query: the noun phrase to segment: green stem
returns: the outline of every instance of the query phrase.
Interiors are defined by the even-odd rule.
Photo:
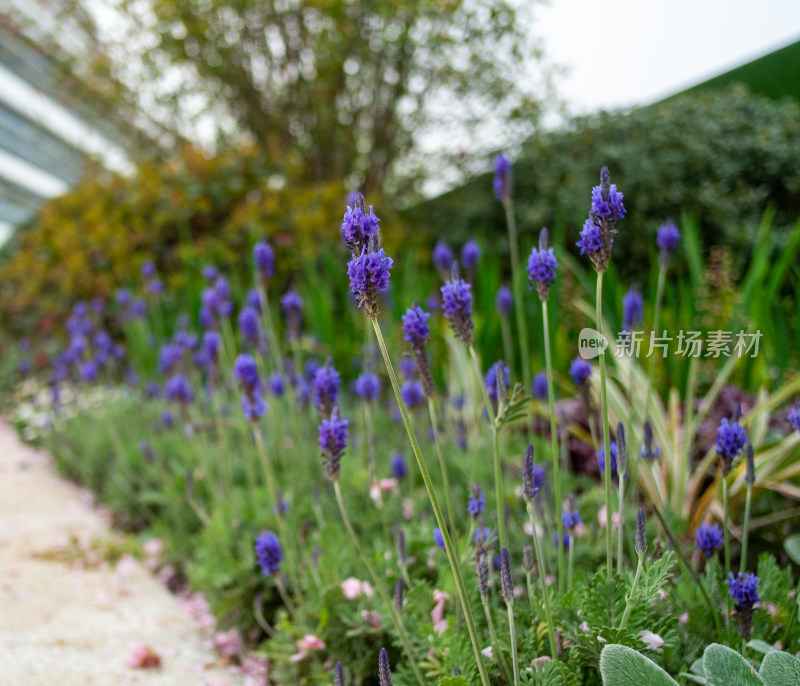
[[[558,544],[558,585],[561,592],[565,592],[565,571],[563,546],[559,543],[563,541],[563,524],[561,516],[561,510],[563,506],[559,468],[560,461],[559,456],[555,408],[552,363],[550,343],[548,308],[548,301],[542,301],[543,326],[548,394],[548,399],[550,419],[551,447],[551,452],[553,467],[553,478],[555,490]]]
[[[620,631],[626,627],[633,605],[633,598],[640,579],[644,560],[644,554],[640,553],[638,556],[638,562],[631,590],[626,600],[626,606],[620,624]]]
[[[522,382],[525,387],[530,383],[530,364],[527,326],[524,311],[522,284],[519,273],[519,252],[516,225],[512,202],[510,199],[502,203],[506,217],[508,230],[512,277],[512,287],[514,295],[514,302],[519,341],[522,373]]]
[[[512,657],[514,682],[515,686],[520,686],[519,660],[517,650],[516,632],[514,619],[513,606],[513,602],[507,602],[507,607],[509,627]]]
[[[657,337],[660,317],[661,303],[663,295],[666,271],[662,264],[659,270],[653,328],[653,332]],[[643,418],[646,421],[649,416],[649,409],[653,380],[655,364],[655,355],[651,353],[648,371],[647,387]]]
[[[546,574],[543,555],[535,531],[535,527],[532,503],[528,503],[527,508],[532,529],[533,546],[539,568],[540,582],[542,593],[542,601],[548,628],[548,635],[550,646],[552,660],[558,659],[555,637],[554,624],[551,613],[547,589],[545,579]]]
[[[432,427],[435,445],[438,457],[445,495],[445,500],[450,527],[453,533],[453,537],[457,539],[457,534],[455,526],[456,521],[452,501],[452,497],[447,468],[440,440],[434,398],[428,398],[428,404],[430,419]]]
[[[731,570],[730,555],[729,528],[728,488],[727,480],[727,476],[723,474],[722,477],[723,503],[723,523],[724,545],[725,579],[728,579]],[[731,630],[732,626],[732,599],[730,594],[726,594],[728,617],[728,624],[727,629],[729,645],[732,645],[733,641]]]
[[[473,617],[457,558],[441,509],[410,418],[401,394],[400,387],[387,350],[380,326],[376,319],[371,319],[373,327],[407,433],[426,489],[429,497],[437,524],[441,531],[445,545],[445,549],[454,579],[458,596],[463,610],[473,650],[483,686],[489,686],[489,680],[479,645]]]
[[[751,507],[752,484],[748,483],[746,489],[746,501],[744,519],[742,546],[740,566],[740,571],[744,572],[747,568],[748,544]]]
[[[504,354],[505,359],[509,365],[513,365],[513,351],[511,338],[510,324],[507,315],[501,315],[501,329]]]
[[[687,381],[686,400],[684,412],[684,431],[682,449],[682,458],[679,463],[679,478],[675,489],[676,494],[675,511],[679,511],[688,483],[688,471],[690,463],[690,454],[693,438],[694,390],[696,381],[698,357],[691,356]]]
[[[606,381],[605,354],[601,353],[599,357],[603,434],[604,468],[604,492],[607,518],[605,531],[606,547],[607,579],[611,580],[613,571],[612,538],[612,524],[613,518],[611,496],[610,438]],[[598,332],[602,333],[602,292],[603,272],[597,272],[596,299],[596,325]]]
[[[425,682],[419,667],[415,653],[399,616],[394,606],[393,600],[389,598],[384,588],[383,583],[360,544],[347,514],[342,497],[338,480],[333,482],[335,495],[342,519],[349,536],[368,572],[381,598],[388,610],[403,645],[404,650],[409,660],[412,669],[420,686],[424,686]]]
[[[364,413],[365,421],[367,469],[368,479],[368,488],[371,488],[376,479],[375,472],[375,457],[374,432],[371,408],[371,401],[364,400]]]
[[[500,547],[506,547],[505,519],[503,509],[502,469],[501,468],[499,442],[499,429],[494,418],[494,412],[481,372],[480,363],[474,347],[470,344],[469,351],[478,384],[482,392],[484,402],[491,426],[493,437],[493,454],[495,493],[498,527],[498,538]]]
[[[490,638],[497,660],[499,666],[506,681],[508,681],[509,668],[500,650],[495,631],[488,599],[482,596],[482,602],[487,622]]]

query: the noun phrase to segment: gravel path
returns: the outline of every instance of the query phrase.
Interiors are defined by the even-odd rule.
[[[238,679],[221,669],[213,652],[204,647],[196,625],[178,601],[143,566],[127,557],[114,566],[99,560],[89,565],[66,556],[71,535],[85,542],[95,539],[108,541],[114,537],[103,517],[86,503],[87,498],[81,490],[57,476],[48,456],[21,443],[8,425],[0,423],[0,626],[0,682],[5,686],[110,686],[121,684],[157,686],[219,686],[240,684]],[[157,669],[133,669],[126,664],[135,642],[149,646],[161,657],[162,667]]]

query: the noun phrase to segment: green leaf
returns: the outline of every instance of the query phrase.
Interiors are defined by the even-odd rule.
[[[600,657],[600,669],[604,686],[677,686],[677,682],[673,679],[662,669],[653,662],[638,652],[628,647],[616,644],[612,644],[604,647]]]
[[[785,539],[784,544],[784,548],[787,554],[796,564],[800,564],[800,534],[794,534]]]
[[[712,644],[706,648],[703,658],[703,662],[707,683],[711,686],[764,686],[764,682],[755,672],[751,664],[744,659],[740,654],[728,647],[717,644]]]
[[[757,639],[753,639],[747,643],[747,647],[752,649],[763,654],[767,654],[775,650],[771,645],[762,640]]]
[[[766,655],[763,660],[759,674],[766,686],[795,686],[800,683],[800,661],[789,653],[776,650]]]

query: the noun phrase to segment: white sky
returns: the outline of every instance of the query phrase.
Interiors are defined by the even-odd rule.
[[[792,42],[800,39],[800,0],[550,0],[550,6],[539,6],[534,30],[544,41],[546,60],[571,69],[569,73],[556,81],[557,90],[574,113],[653,102]]]

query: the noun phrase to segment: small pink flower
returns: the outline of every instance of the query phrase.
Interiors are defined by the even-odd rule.
[[[542,671],[542,673],[545,671],[546,665],[552,661],[551,656],[541,656],[532,660],[531,664],[536,672]]]
[[[218,632],[214,637],[214,645],[218,652],[226,656],[231,656],[239,654],[242,650],[239,634],[236,629],[232,629],[226,632]]]
[[[584,621],[579,626],[579,627],[582,631],[589,632],[590,630],[590,626],[589,628],[588,622]]]
[[[378,483],[374,482],[371,486],[369,490],[369,494],[374,503],[377,508],[381,509],[383,506],[380,487]]]
[[[320,639],[314,635],[307,634],[297,642],[298,653],[289,657],[290,660],[294,662],[300,661],[307,657],[309,651],[318,650],[323,650],[326,648],[326,644]]]
[[[587,530],[585,523],[581,522],[575,526],[574,531],[574,536],[581,538],[586,536]]]
[[[150,646],[140,643],[133,643],[131,646],[131,652],[126,661],[127,666],[136,669],[152,669],[161,667],[161,658]]]
[[[341,583],[341,590],[346,599],[350,600],[354,600],[361,594],[362,584],[361,580],[351,577]]]
[[[373,588],[367,581],[361,581],[361,592],[365,597],[370,598],[373,596],[374,592]]]
[[[376,629],[380,629],[382,625],[380,618],[378,614],[375,610],[365,611],[367,610],[362,610],[361,615],[362,621]]]
[[[658,635],[645,629],[637,634],[646,645],[648,650],[656,650],[664,645],[664,640]]]
[[[398,487],[398,482],[396,478],[384,478],[379,481],[379,487],[382,492],[390,491],[395,492]]]
[[[658,592],[658,598],[661,600],[666,600],[669,596],[668,592],[664,589],[659,589]]]
[[[688,612],[684,612],[679,618],[679,622],[680,624],[684,624],[688,623],[689,616]]]
[[[161,539],[153,538],[147,540],[143,545],[143,552],[149,557],[161,557],[164,549],[164,543]]]
[[[532,536],[533,534],[533,528],[532,524],[528,521],[529,522],[524,522],[523,527],[523,532],[528,536]]]
[[[446,601],[449,600],[449,595],[439,590],[434,590],[433,595],[435,606],[431,613],[431,617],[434,629],[437,633],[442,633],[447,629],[448,625],[447,621],[444,617],[444,610]]]

